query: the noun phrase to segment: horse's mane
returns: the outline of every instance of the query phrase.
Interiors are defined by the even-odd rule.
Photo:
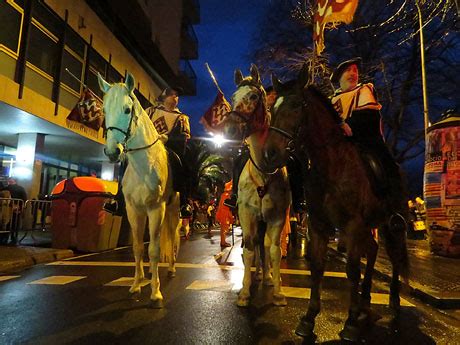
[[[342,119],[339,114],[334,108],[329,98],[322,93],[317,87],[313,85],[308,85],[307,90],[313,94],[324,106],[328,112],[332,115],[333,119],[338,123],[342,122]]]

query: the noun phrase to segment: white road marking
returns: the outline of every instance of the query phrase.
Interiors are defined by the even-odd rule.
[[[225,280],[194,280],[190,285],[186,287],[186,289],[197,290],[219,291],[222,292],[229,292],[231,291],[233,287],[233,283],[229,281]]]
[[[63,266],[79,266],[102,267],[135,267],[135,262],[93,261],[72,261],[62,260],[49,263],[46,265]],[[181,263],[176,263],[176,268],[208,269],[231,270],[244,270],[243,266],[222,265],[212,264],[203,264]],[[308,276],[312,274],[309,270],[289,269],[280,269],[281,274],[296,275],[301,275]],[[327,277],[342,278],[347,278],[346,273],[342,272],[325,272],[323,276]],[[169,263],[159,263],[159,267],[168,267]],[[144,261],[143,266],[145,267],[149,267],[149,263]],[[250,271],[256,271],[253,266]]]
[[[134,280],[134,278],[132,277],[121,277],[121,278],[114,280],[106,284],[103,285],[106,286],[116,286],[129,287],[133,284]],[[150,280],[146,279],[144,279],[140,285],[142,288],[150,283]]]
[[[21,277],[16,275],[14,276],[0,276],[0,282],[9,280]]]
[[[86,276],[51,276],[34,281],[27,283],[28,284],[35,284],[54,285],[63,285],[67,284],[86,278]]]

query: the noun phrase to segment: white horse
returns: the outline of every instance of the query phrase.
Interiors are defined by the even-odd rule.
[[[133,233],[133,249],[136,263],[134,281],[130,289],[130,293],[138,293],[141,289],[141,284],[144,278],[143,259],[144,248],[143,239],[147,216],[148,218],[150,239],[148,250],[150,261],[150,270],[152,274],[151,285],[152,290],[151,297],[153,307],[160,309],[163,305],[163,297],[160,291],[160,284],[158,272],[158,264],[160,259],[169,261],[168,275],[175,276],[175,257],[178,252],[180,243],[179,230],[179,194],[172,189],[171,171],[166,150],[160,136],[146,113],[133,93],[135,83],[133,75],[127,73],[126,83],[109,84],[98,74],[99,85],[104,94],[105,125],[107,130],[107,139],[104,151],[111,161],[116,162],[122,153],[128,161],[128,165],[122,181],[122,186],[126,204],[127,215]]]
[[[263,281],[265,285],[274,285],[273,304],[283,306],[287,304],[285,296],[281,292],[280,261],[281,257],[280,240],[282,231],[285,225],[287,213],[291,200],[289,183],[285,167],[270,173],[260,171],[258,162],[262,159],[262,147],[267,133],[270,117],[266,108],[266,95],[261,83],[257,67],[252,64],[251,69],[251,76],[244,78],[239,70],[235,70],[235,82],[238,88],[232,97],[232,111],[226,119],[225,128],[227,135],[245,137],[250,153],[250,157],[242,171],[238,185],[238,213],[243,233],[244,248],[243,253],[244,268],[243,287],[239,293],[237,306],[245,307],[249,305],[251,280],[251,267],[258,241],[264,241],[265,253],[263,272]],[[266,222],[265,239],[258,239],[258,227],[260,222]],[[270,262],[273,269],[273,278],[270,273]],[[253,121],[259,119],[259,124]]]

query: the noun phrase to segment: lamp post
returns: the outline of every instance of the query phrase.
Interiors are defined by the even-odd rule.
[[[416,0],[416,5],[418,13],[419,24],[420,46],[421,61],[422,81],[423,102],[424,112],[424,119],[425,141],[426,144],[427,130],[429,123],[428,102],[427,91],[426,80],[425,61],[424,46],[423,25],[422,14],[420,6],[420,2],[425,0]]]

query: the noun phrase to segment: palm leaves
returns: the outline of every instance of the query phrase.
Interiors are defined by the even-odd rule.
[[[222,156],[211,153],[206,145],[201,141],[195,140],[191,140],[188,145],[188,149],[186,159],[187,168],[191,175],[190,179],[191,183],[191,195],[193,199],[197,199],[206,202],[216,195],[217,192],[223,190],[225,182],[229,180],[229,175],[223,165],[224,159]]]

